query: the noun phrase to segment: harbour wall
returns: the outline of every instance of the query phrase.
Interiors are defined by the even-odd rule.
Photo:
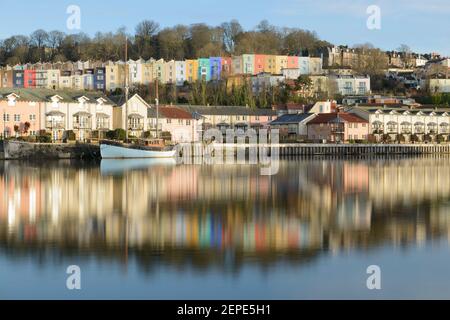
[[[32,143],[16,141],[4,141],[4,152],[3,159],[31,159],[35,160],[46,159],[96,159],[100,158],[100,150],[99,145],[87,144],[83,143],[67,144],[37,143]]]

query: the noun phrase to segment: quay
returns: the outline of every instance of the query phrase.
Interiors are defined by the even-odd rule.
[[[409,155],[432,154],[450,154],[450,144],[303,144],[299,143],[285,144],[228,144],[215,144],[208,147],[210,151],[220,151],[224,154],[228,151],[237,154],[238,150],[244,148],[248,152],[252,148],[258,152],[269,156],[275,148],[280,156],[324,155],[344,156],[345,155]],[[203,155],[205,147],[205,145],[200,143],[194,143],[180,146],[180,156],[185,156],[189,155],[194,157]]]

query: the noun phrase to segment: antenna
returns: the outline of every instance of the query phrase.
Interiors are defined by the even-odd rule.
[[[156,138],[159,139],[159,88],[158,77],[156,77],[156,91],[155,95],[156,113]]]

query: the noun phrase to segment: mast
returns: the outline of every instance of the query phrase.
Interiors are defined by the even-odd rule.
[[[159,139],[159,89],[158,76],[156,79],[156,91],[155,95],[156,115],[156,138]]]
[[[126,36],[125,41],[126,39],[125,48],[125,119],[126,143],[128,143],[128,102],[129,94],[128,75],[128,39]]]

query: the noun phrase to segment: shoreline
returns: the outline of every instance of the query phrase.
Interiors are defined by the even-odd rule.
[[[201,157],[205,156],[205,152],[209,153],[213,150],[223,152],[224,156],[228,151],[237,154],[238,150],[244,149],[247,154],[251,149],[260,155],[269,156],[273,153],[282,156],[321,155],[341,156],[350,155],[410,155],[433,154],[450,154],[450,144],[363,144],[338,144],[298,143],[260,144],[218,144],[206,145],[202,143],[187,143],[178,145],[179,157]],[[72,144],[62,143],[57,144],[53,143],[33,143],[18,141],[8,141],[0,143],[0,160],[39,159],[101,159],[100,152],[100,146],[97,144],[77,143]]]

